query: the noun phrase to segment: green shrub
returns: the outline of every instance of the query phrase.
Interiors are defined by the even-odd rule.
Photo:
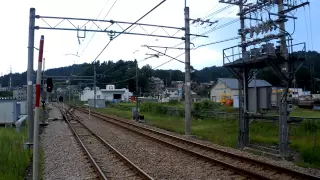
[[[315,121],[309,120],[308,120],[304,123],[303,124],[304,130],[308,132],[314,132],[318,130],[316,129],[319,129],[318,125]]]
[[[317,150],[311,149],[305,149],[301,151],[301,156],[304,162],[305,163],[314,165],[318,167],[320,167],[320,151],[318,148]]]
[[[197,102],[193,103],[193,106],[195,111],[204,110],[212,110],[217,109],[220,105],[214,102],[207,100],[199,102]]]
[[[21,133],[17,133],[14,128],[0,128],[0,179],[13,180],[19,179],[23,179],[25,170],[29,164],[30,160],[30,156],[29,155],[28,150],[23,149],[23,144],[25,140],[26,142],[27,132],[27,128],[23,128],[22,132]]]
[[[168,104],[171,105],[175,105],[179,104],[179,101],[177,100],[169,100]]]

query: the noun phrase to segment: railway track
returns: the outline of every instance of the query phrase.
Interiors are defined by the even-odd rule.
[[[91,111],[91,115],[98,118],[131,131],[147,137],[151,139],[164,144],[175,148],[184,152],[205,160],[222,166],[225,168],[230,169],[240,174],[253,179],[320,179],[320,178],[307,174],[282,167],[273,165],[268,163],[230,153],[219,149],[186,139],[182,138],[140,125],[136,123],[124,120],[119,118],[111,117],[101,113]],[[88,113],[87,109],[80,108],[76,108],[84,113]]]
[[[152,178],[128,159],[124,156],[108,143],[82,123],[80,119],[71,112],[69,108],[68,110],[59,107],[62,114],[82,148],[88,157],[98,176],[97,178],[105,180],[108,179],[123,179],[146,180],[150,180],[154,178]]]

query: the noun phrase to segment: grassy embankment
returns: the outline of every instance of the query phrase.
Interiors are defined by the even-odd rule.
[[[30,157],[28,149],[23,149],[23,144],[26,140],[27,136],[27,128],[23,126],[21,133],[17,133],[15,129],[16,128],[2,128],[1,126],[0,131],[0,179],[3,180],[16,180],[23,179],[25,174],[24,174],[26,169],[30,162]]]
[[[291,125],[290,132],[291,148],[299,152],[301,156],[301,160],[296,163],[300,165],[312,167],[320,167],[320,120],[308,120],[298,125]],[[235,147],[237,143],[238,123],[235,118],[234,120],[221,120],[221,118],[208,118],[200,119],[194,118],[192,122],[192,134],[200,138],[214,142],[214,143],[226,146]],[[178,115],[169,115],[164,111],[165,107],[175,107],[178,109],[183,110],[183,105],[165,104],[162,105],[150,103],[141,104],[141,111],[148,123],[157,127],[182,134],[184,133],[184,121],[183,112]],[[262,144],[278,144],[278,130],[277,123],[255,121],[250,126],[250,141]],[[130,119],[131,117],[131,107],[135,106],[134,104],[126,103],[123,103],[114,105],[98,110],[104,113]],[[291,115],[294,116],[310,118],[320,118],[320,112],[295,108]],[[237,111],[229,107],[214,106],[214,110],[220,112],[222,111],[235,113]],[[319,141],[314,143],[315,138]]]

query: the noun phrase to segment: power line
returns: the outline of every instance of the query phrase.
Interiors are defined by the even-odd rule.
[[[206,14],[205,12],[204,18],[207,14],[208,16],[208,13],[216,8],[220,3],[216,3],[216,5],[214,5],[214,7],[210,9]]]
[[[209,14],[210,15],[208,15],[203,18],[207,18],[215,15],[233,6],[234,5],[228,5],[214,12]]]
[[[161,2],[153,8],[140,18],[124,30],[118,34],[113,38],[113,40],[118,37],[123,33],[126,31],[141,20],[157,8],[167,0],[164,0]],[[112,41],[111,39],[107,44],[101,51],[94,60],[93,62],[95,62],[104,51],[109,45]]]
[[[91,37],[91,38],[85,47],[82,51],[80,55],[80,58],[84,52],[91,42],[96,33],[95,31],[92,36]],[[112,10],[117,1],[118,0],[115,0],[115,1],[107,13],[104,17],[103,19],[107,19],[106,18],[109,14],[111,10]],[[108,0],[106,4],[100,12],[96,19],[98,19],[98,18],[106,6],[109,0]],[[111,28],[112,23],[111,25],[107,28],[108,30],[110,26]],[[92,25],[90,29],[94,26]]]
[[[210,43],[205,44],[198,46],[196,46],[198,47],[194,49],[197,49],[198,48],[207,46],[220,43],[229,41],[239,39],[242,37],[240,36],[236,36],[238,37],[235,37],[223,40]]]
[[[174,60],[175,59],[173,58],[169,60],[151,69],[154,70],[170,62]],[[137,77],[135,76],[134,77],[125,79],[120,81],[115,82],[111,82],[114,84],[127,81],[133,79]],[[137,76],[141,76],[142,75],[147,72],[143,72],[137,75]],[[185,53],[183,53],[181,54],[174,58],[176,58],[177,58],[183,55]]]
[[[240,20],[237,19],[235,20],[229,21],[229,22],[214,28],[206,32],[202,33],[202,35],[207,34],[222,28],[234,23]],[[239,39],[239,37],[235,37],[233,38],[232,38],[215,42],[210,43],[198,46],[198,47],[191,49],[194,50],[195,50],[201,47],[207,46],[210,45],[219,43],[233,40],[238,39]],[[151,69],[155,69],[164,65],[168,63],[185,54],[185,52],[183,52],[183,53],[174,58],[172,58],[164,63],[154,68]],[[120,69],[113,72],[107,75],[115,74],[114,73],[128,68],[127,66],[125,67]],[[116,82],[112,82],[115,83],[124,82],[131,79],[136,78],[134,77],[132,78],[130,78]],[[142,75],[144,73],[140,73],[138,76]],[[197,38],[199,37],[194,37],[193,40]],[[144,60],[139,61],[140,62]]]

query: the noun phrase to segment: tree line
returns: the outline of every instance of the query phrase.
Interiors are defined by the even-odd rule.
[[[45,74],[48,76],[67,76],[71,75],[88,76],[94,76],[94,65],[96,66],[97,80],[97,87],[103,88],[108,84],[115,84],[117,88],[126,88],[135,89],[136,73],[136,61],[126,60],[121,60],[114,62],[110,60],[108,61],[97,61],[94,63],[73,64],[75,65],[46,70]],[[150,65],[146,65],[138,69],[138,83],[142,92],[149,92],[150,90],[148,86],[150,77],[158,77],[163,80],[164,84],[168,87],[172,81],[184,81],[184,72],[177,70],[168,70],[158,69],[154,70]],[[315,73],[313,75],[314,79],[320,78],[320,54],[314,51],[307,52],[307,59],[304,64],[296,74],[296,86],[308,90],[312,90],[311,81],[310,67],[311,62],[314,62]],[[213,66],[211,67],[207,67],[200,70],[195,70],[191,75],[192,81],[199,83],[214,81],[218,78],[224,77],[228,77],[232,78],[234,76],[225,67]],[[257,77],[265,80],[275,86],[281,86],[281,81],[269,68],[265,68],[260,71]],[[27,72],[19,73],[12,74],[12,87],[26,85],[27,76]],[[9,85],[9,75],[0,76],[0,83],[3,87]],[[69,83],[80,85],[81,87],[92,86],[94,82],[82,82],[72,81]],[[300,55],[298,51],[296,55]],[[35,75],[34,77],[34,84],[35,82]],[[316,86],[317,90],[320,89]]]

